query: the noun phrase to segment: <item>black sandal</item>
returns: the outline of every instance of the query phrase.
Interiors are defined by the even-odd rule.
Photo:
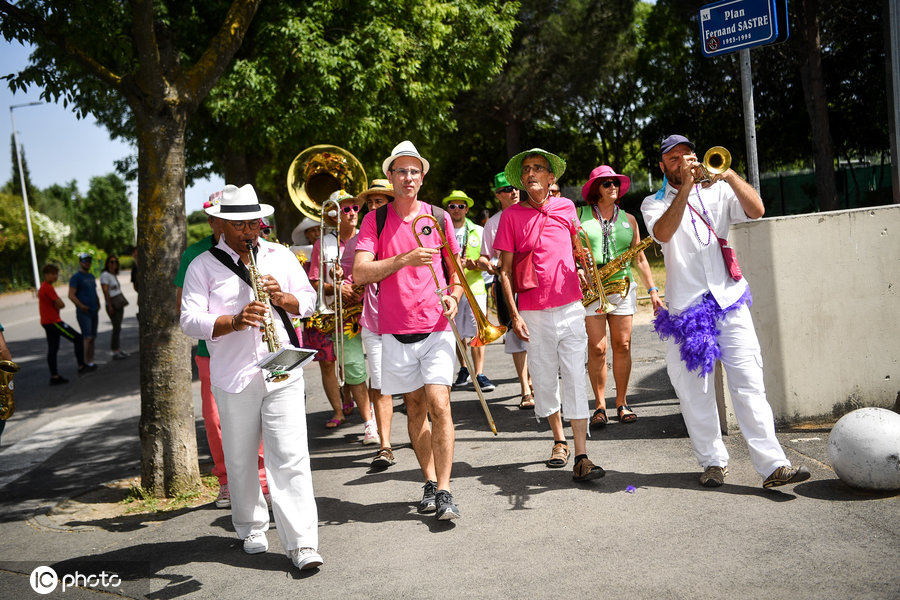
[[[608,424],[608,419],[605,408],[597,408],[594,412],[590,420],[590,427],[596,429],[603,428]]]
[[[631,423],[637,420],[637,415],[626,405],[619,406],[617,409],[618,416],[621,423]],[[627,414],[622,414],[627,412]]]

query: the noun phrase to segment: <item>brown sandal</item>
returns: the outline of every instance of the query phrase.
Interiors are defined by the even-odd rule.
[[[551,457],[546,463],[549,468],[559,468],[563,467],[567,464],[569,456],[569,450],[567,444],[563,443],[555,443],[552,450]]]
[[[587,481],[604,477],[605,472],[600,466],[596,465],[585,456],[584,456],[575,464],[574,469],[573,480],[579,482]]]
[[[603,428],[608,424],[608,419],[605,408],[597,408],[594,412],[590,420],[590,427],[596,429]]]
[[[533,398],[533,394],[529,393],[522,396],[519,406],[519,409],[533,409],[535,405]]]
[[[626,404],[621,406],[617,407],[618,418],[621,423],[629,423],[633,422],[637,420],[637,416]]]

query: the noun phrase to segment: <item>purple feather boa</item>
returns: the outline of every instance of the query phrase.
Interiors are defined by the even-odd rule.
[[[654,321],[654,330],[662,341],[672,337],[679,346],[681,357],[689,371],[700,371],[698,376],[703,377],[712,372],[716,362],[721,356],[721,349],[716,339],[721,332],[717,326],[717,322],[730,312],[745,304],[753,305],[749,286],[738,301],[724,309],[720,308],[710,292],[705,293],[700,300],[681,313],[673,316],[666,309],[660,309]]]

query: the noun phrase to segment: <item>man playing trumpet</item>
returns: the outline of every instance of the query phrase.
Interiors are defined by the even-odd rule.
[[[695,145],[683,135],[672,135],[661,141],[659,166],[669,183],[655,194],[644,199],[641,208],[648,231],[662,245],[667,273],[666,295],[669,311],[660,309],[654,327],[663,339],[670,338],[667,353],[668,374],[678,397],[695,455],[703,471],[699,481],[703,487],[718,487],[724,484],[729,456],[722,439],[714,388],[707,380],[717,359],[721,361],[726,373],[738,423],[748,446],[754,468],[764,478],[763,487],[768,488],[806,480],[811,475],[806,467],[792,468],[775,434],[773,414],[767,401],[763,378],[761,352],[749,309],[751,298],[748,283],[738,272],[729,273],[717,238],[726,238],[731,224],[761,218],[764,213],[764,205],[757,191],[728,167],[713,175],[701,186],[706,174],[694,152]]]
[[[418,512],[426,513],[435,512],[440,520],[454,519],[461,516],[450,492],[450,483],[455,437],[450,404],[450,393],[456,343],[448,321],[456,316],[462,291],[452,270],[449,288],[443,274],[440,236],[437,231],[423,232],[418,239],[424,246],[419,247],[412,223],[419,215],[433,215],[433,207],[418,200],[418,193],[430,165],[409,140],[398,144],[383,164],[383,171],[393,185],[394,199],[387,205],[383,231],[378,230],[377,211],[367,214],[360,229],[353,272],[356,285],[379,282],[379,331],[382,335],[382,393],[388,395],[401,393],[406,404],[410,439],[426,481]],[[460,251],[455,236],[447,236],[450,256],[455,257]],[[452,221],[444,213],[443,231],[452,231]],[[435,294],[434,277],[439,279],[441,295]]]

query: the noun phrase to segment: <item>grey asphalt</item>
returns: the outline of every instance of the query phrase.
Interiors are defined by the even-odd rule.
[[[463,518],[449,523],[415,512],[423,481],[407,438],[405,415],[395,412],[393,438],[398,464],[377,474],[368,468],[375,450],[361,445],[362,425],[357,412],[343,428],[324,430],[329,413],[316,366],[307,367],[309,431],[324,567],[301,575],[283,554],[275,530],[269,532],[270,552],[246,556],[232,530],[229,511],[209,505],[167,513],[110,518],[67,515],[67,499],[88,501],[100,484],[140,475],[138,349],[134,296],[126,312],[122,346],[132,357],[108,362],[109,322],[101,316],[97,372],[78,379],[69,347],[60,348],[60,365],[69,385],[48,387],[44,340],[34,301],[27,295],[0,296],[0,322],[22,371],[16,378],[18,409],[3,435],[0,453],[0,599],[39,598],[29,582],[35,568],[50,566],[60,574],[117,574],[118,580],[82,580],[83,587],[60,589],[42,597],[93,598],[108,592],[131,598],[531,598],[603,597],[608,598],[900,598],[900,494],[856,491],[839,480],[828,466],[827,429],[782,430],[777,434],[791,461],[809,466],[813,478],[796,486],[764,491],[738,431],[725,437],[731,460],[725,486],[711,490],[698,486],[699,471],[665,370],[664,349],[644,317],[636,319],[629,403],[640,416],[635,424],[620,424],[615,417],[588,441],[589,456],[608,471],[605,478],[586,484],[573,484],[571,469],[547,469],[551,440],[547,424],[518,409],[518,389],[512,364],[499,343],[487,347],[486,373],[498,386],[487,397],[500,435],[492,436],[473,390],[452,393],[456,443],[452,488]],[[199,409],[199,382],[194,382],[194,395],[201,468],[211,467]],[[65,308],[62,319],[75,324],[71,307]]]

